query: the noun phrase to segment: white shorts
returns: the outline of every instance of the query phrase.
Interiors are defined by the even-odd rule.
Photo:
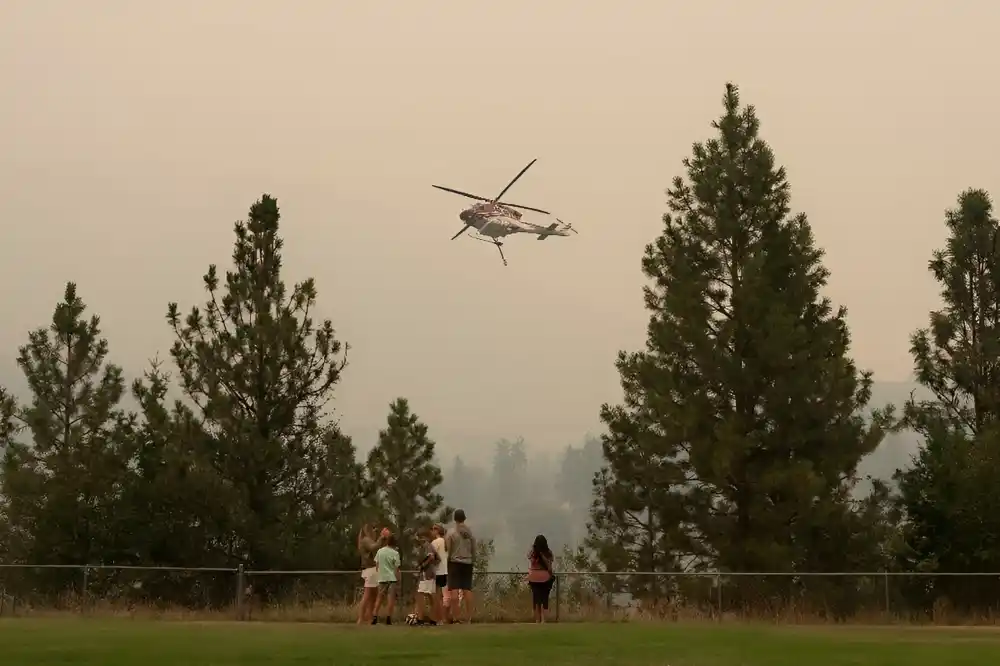
[[[364,588],[378,588],[377,571],[376,567],[372,567],[367,569],[362,570],[361,575],[364,581]]]
[[[417,593],[421,594],[425,594],[432,595],[436,593],[436,581],[433,579],[427,580],[421,579],[418,584]]]

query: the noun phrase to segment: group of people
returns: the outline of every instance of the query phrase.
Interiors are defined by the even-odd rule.
[[[454,526],[447,530],[439,524],[419,533],[419,561],[416,566],[418,581],[412,624],[423,625],[467,623],[472,621],[474,607],[473,580],[476,539],[466,523],[466,514],[461,508],[453,513]],[[357,622],[377,625],[382,616],[386,625],[391,625],[396,603],[396,591],[400,581],[402,563],[395,536],[389,528],[383,528],[377,538],[371,525],[364,525],[358,535],[358,548],[361,559],[363,590]],[[544,622],[549,603],[549,596],[554,582],[553,555],[543,535],[537,535],[529,553],[527,581],[532,591],[532,608],[535,622]]]

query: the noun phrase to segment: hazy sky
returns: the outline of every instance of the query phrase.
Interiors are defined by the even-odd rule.
[[[353,348],[337,404],[344,426],[364,449],[370,445],[393,397],[406,395],[446,449],[480,450],[496,437],[523,435],[532,446],[563,446],[598,428],[598,405],[619,395],[614,354],[645,341],[639,263],[643,246],[659,232],[666,187],[694,142],[708,137],[728,79],[760,113],[763,134],[789,172],[795,210],[807,211],[832,273],[828,296],[849,308],[856,360],[884,380],[909,377],[908,338],[938,300],[925,263],[943,238],[943,211],[969,185],[1000,192],[996,30],[1000,4],[984,1],[701,2],[540,0],[391,2],[192,0],[6,0],[0,4],[0,281],[0,377],[13,372],[13,357],[29,329],[46,322],[68,279],[77,281],[83,298],[102,318],[114,359],[134,376],[157,351],[165,356],[172,338],[163,318],[168,300],[187,308],[203,299],[201,277],[210,262],[229,266],[233,224],[264,191],[277,197],[283,213],[287,280],[316,277],[322,310]],[[507,196],[512,201],[545,208],[574,223],[581,235],[541,242],[516,236],[505,247],[511,266],[504,269],[493,247],[465,238],[449,243],[466,200],[430,188],[434,182],[491,196],[536,156],[539,161]]]

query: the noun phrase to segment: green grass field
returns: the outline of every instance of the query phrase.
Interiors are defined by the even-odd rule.
[[[404,664],[408,666],[528,665],[591,664],[697,666],[779,666],[890,665],[923,666],[1000,664],[1000,631],[989,629],[731,626],[647,624],[480,625],[436,628],[384,627],[302,624],[205,622],[201,623],[119,620],[12,619],[0,622],[0,664],[7,666],[81,665],[85,666],[201,666],[335,664],[343,666]]]

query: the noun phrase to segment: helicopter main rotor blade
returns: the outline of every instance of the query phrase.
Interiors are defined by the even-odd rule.
[[[536,212],[548,215],[551,212],[536,208],[517,204],[503,203],[504,206]]]
[[[537,158],[529,162],[527,166],[524,167],[500,193],[497,197],[495,197],[494,201],[499,201],[502,197],[512,186],[537,160]]]
[[[472,194],[454,189],[442,186],[432,185],[432,187],[445,191],[463,196],[469,198],[481,201],[491,201],[484,197]]]
[[[451,240],[455,240],[456,239],[466,231],[471,225],[465,225],[462,229],[451,238]]]

